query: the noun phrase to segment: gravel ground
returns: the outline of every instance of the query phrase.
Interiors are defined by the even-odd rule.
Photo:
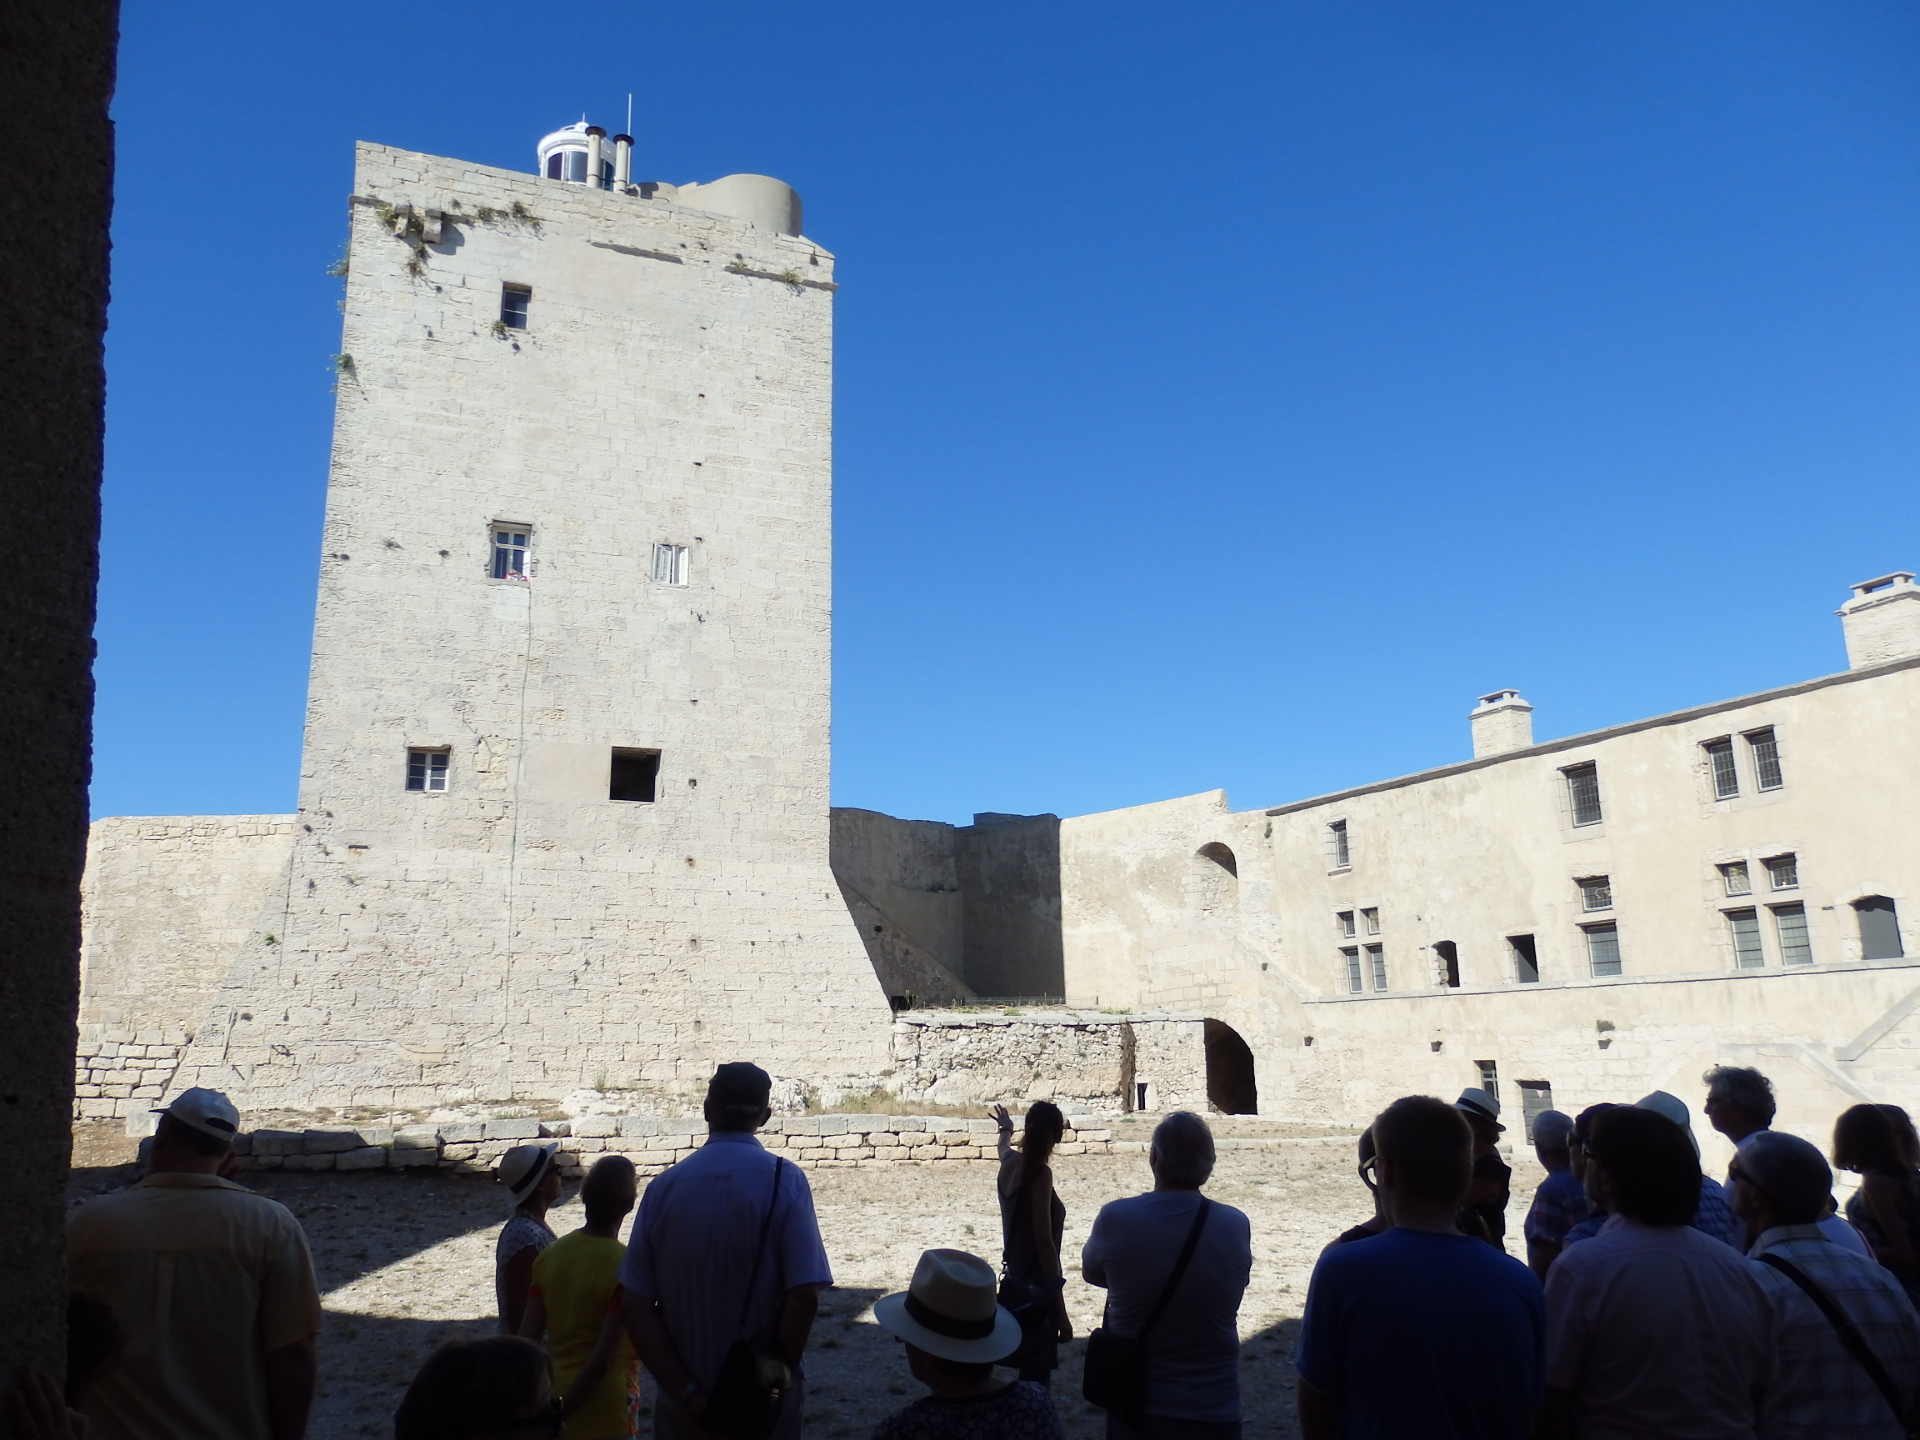
[[[501,1191],[488,1179],[415,1172],[358,1172],[347,1174],[258,1173],[248,1183],[290,1207],[307,1228],[325,1301],[320,1390],[311,1431],[316,1440],[347,1440],[390,1433],[390,1417],[408,1381],[431,1349],[445,1340],[493,1332],[492,1247],[507,1211]],[[924,1393],[909,1377],[899,1347],[872,1320],[873,1300],[906,1284],[920,1251],[940,1245],[969,1249],[998,1264],[998,1215],[990,1162],[815,1170],[809,1176],[837,1284],[824,1298],[808,1358],[808,1432],[818,1440],[858,1440],[885,1414]],[[1242,1377],[1248,1440],[1276,1440],[1296,1434],[1291,1353],[1313,1260],[1328,1239],[1370,1213],[1370,1201],[1350,1170],[1352,1136],[1276,1140],[1223,1151],[1207,1193],[1250,1214],[1255,1242],[1254,1276],[1241,1309]],[[1066,1251],[1073,1260],[1101,1203],[1149,1188],[1144,1154],[1056,1158],[1057,1184],[1068,1211]],[[127,1181],[130,1143],[97,1133],[76,1139],[76,1198]],[[1070,1440],[1104,1436],[1104,1416],[1078,1399],[1082,1342],[1066,1349],[1054,1388]],[[1066,1295],[1078,1335],[1097,1323],[1103,1292],[1083,1284],[1071,1263]],[[1529,1156],[1517,1156],[1509,1249],[1519,1252],[1518,1219],[1540,1173]],[[549,1218],[559,1234],[579,1226],[579,1206],[570,1197]]]

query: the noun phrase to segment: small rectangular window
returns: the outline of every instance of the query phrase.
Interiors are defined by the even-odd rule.
[[[1522,1114],[1525,1134],[1528,1143],[1532,1143],[1534,1123],[1538,1116],[1554,1108],[1551,1083],[1543,1080],[1525,1081],[1518,1081],[1523,1104]]]
[[[1460,988],[1460,976],[1457,944],[1450,941],[1438,941],[1432,947],[1439,963],[1439,982],[1450,988]]]
[[[1776,891],[1798,887],[1797,856],[1792,853],[1768,858],[1763,862],[1768,872],[1771,889]]]
[[[1367,935],[1377,935],[1381,933],[1379,910],[1370,908],[1359,911],[1364,922]]]
[[[1715,799],[1724,799],[1737,796],[1739,792],[1739,782],[1732,739],[1723,738],[1705,743],[1704,748],[1709,761]]]
[[[1582,826],[1600,823],[1603,817],[1595,763],[1588,763],[1567,768],[1563,771],[1566,781],[1573,825]]]
[[[1497,1100],[1500,1096],[1499,1081],[1496,1062],[1489,1060],[1480,1060],[1475,1062],[1480,1075],[1480,1087]]]
[[[667,543],[657,543],[653,550],[653,578],[655,583],[672,586],[687,586],[689,573],[688,550],[686,546]]]
[[[1347,821],[1339,820],[1329,824],[1328,829],[1329,849],[1332,868],[1337,869],[1347,868],[1350,864],[1350,853]]]
[[[1344,911],[1338,913],[1336,917],[1340,925],[1341,933],[1344,938],[1353,938],[1356,934],[1356,920],[1354,911]]]
[[[1853,902],[1857,917],[1862,947],[1862,958],[1868,960],[1904,957],[1895,901],[1886,896],[1869,896]]]
[[[1804,904],[1795,903],[1773,907],[1776,935],[1783,965],[1806,965],[1812,963],[1810,939]]]
[[[493,579],[524,581],[529,577],[527,573],[530,531],[529,527],[497,521],[493,527],[493,555],[491,574]]]
[[[609,792],[609,800],[646,803],[655,801],[661,752],[657,750],[614,748],[611,753]]]
[[[1387,973],[1383,947],[1377,944],[1365,946],[1374,991],[1387,991]]]
[[[407,751],[406,790],[421,792],[444,792],[447,788],[449,753],[447,749],[414,748]]]
[[[1597,911],[1612,908],[1610,877],[1606,876],[1580,878],[1576,882],[1580,890],[1583,911]]]
[[[1591,975],[1596,977],[1615,976],[1622,973],[1617,928],[1612,922],[1584,927]]]
[[[1524,984],[1539,983],[1540,977],[1535,937],[1530,934],[1506,937],[1513,957],[1516,982]]]
[[[1784,783],[1776,735],[1772,727],[1746,733],[1757,788],[1762,792],[1781,788]]]
[[[1757,912],[1751,909],[1728,911],[1726,916],[1730,930],[1737,968],[1764,968],[1765,961]]]
[[[1363,992],[1363,974],[1359,949],[1355,947],[1346,947],[1341,950],[1345,969],[1349,993],[1358,994]]]
[[[1717,867],[1722,878],[1724,893],[1728,896],[1743,896],[1751,893],[1751,880],[1747,863],[1741,861],[1722,864]]]
[[[499,318],[502,325],[508,329],[526,330],[531,296],[531,289],[527,286],[508,283],[503,285]]]

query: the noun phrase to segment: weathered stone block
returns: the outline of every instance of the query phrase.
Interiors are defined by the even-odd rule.
[[[396,1147],[419,1148],[436,1148],[441,1137],[437,1127],[428,1124],[401,1127],[394,1132],[393,1143]]]
[[[335,1167],[338,1171],[384,1169],[388,1162],[388,1150],[377,1145],[338,1153],[335,1157]]]
[[[440,1160],[440,1151],[436,1148],[411,1147],[396,1145],[389,1154],[388,1164],[393,1168],[409,1168],[435,1165]]]
[[[261,1130],[252,1132],[252,1154],[269,1156],[284,1156],[304,1153],[303,1133],[295,1131]]]
[[[307,1129],[303,1135],[302,1152],[309,1155],[337,1154],[363,1147],[361,1137],[356,1129]]]
[[[442,1123],[437,1128],[441,1141],[449,1143],[468,1143],[477,1142],[485,1138],[486,1125],[484,1121],[475,1120]]]
[[[442,1159],[452,1162],[460,1162],[471,1161],[476,1157],[479,1146],[473,1143],[448,1143],[441,1150]]]
[[[484,1138],[488,1141],[505,1140],[524,1142],[540,1138],[543,1131],[539,1121],[531,1119],[493,1119],[485,1122]]]
[[[618,1117],[593,1116],[579,1118],[573,1122],[572,1131],[573,1135],[580,1138],[609,1138],[619,1135],[621,1131]]]

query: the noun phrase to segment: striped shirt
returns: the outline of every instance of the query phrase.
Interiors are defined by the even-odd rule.
[[[1912,1406],[1920,1379],[1920,1319],[1896,1278],[1879,1265],[1827,1240],[1817,1224],[1777,1226],[1762,1233],[1750,1254],[1750,1267],[1773,1301],[1775,1369],[1762,1400],[1757,1433],[1761,1440],[1904,1440],[1906,1430],[1864,1368],[1845,1347],[1828,1318],[1792,1279],[1754,1258],[1769,1252],[1787,1261],[1820,1286],[1855,1323],[1869,1347],[1899,1389],[1904,1405]]]

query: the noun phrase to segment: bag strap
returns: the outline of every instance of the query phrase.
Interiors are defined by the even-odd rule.
[[[772,1192],[760,1227],[750,1276],[735,1329],[739,1332],[745,1325],[755,1292],[770,1229],[779,1198],[784,1157],[776,1156],[773,1173]]]
[[[1759,1262],[1783,1274],[1804,1292],[1822,1312],[1833,1327],[1844,1346],[1867,1373],[1904,1428],[1907,1418],[1894,1383],[1854,1321],[1840,1307],[1828,1292],[1803,1271],[1778,1255],[1768,1253],[1755,1257]]]
[[[1203,1196],[1182,1249],[1167,1283],[1144,1323],[1137,1337],[1138,1342],[1143,1343],[1163,1312],[1184,1275],[1194,1252],[1211,1207],[1211,1202]]]

